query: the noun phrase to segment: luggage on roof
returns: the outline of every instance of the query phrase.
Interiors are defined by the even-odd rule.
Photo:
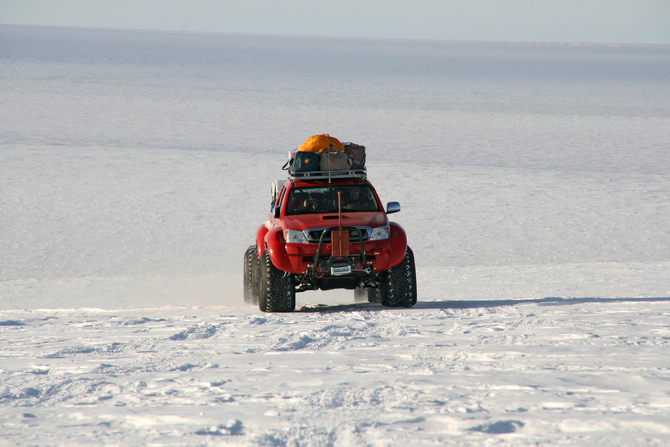
[[[334,150],[329,150],[321,153],[320,156],[320,171],[345,171],[351,169],[351,160],[346,152],[342,151]]]
[[[309,138],[299,147],[298,151],[290,151],[288,160],[281,169],[288,170],[290,179],[314,180],[340,178],[367,178],[367,172],[365,166],[366,159],[365,146],[355,144],[350,142],[342,143],[336,138],[324,133],[324,135],[315,135]]]
[[[298,151],[303,152],[314,152],[319,153],[332,147],[343,152],[345,149],[344,145],[337,139],[327,134],[322,135],[315,135],[309,138],[299,146]]]
[[[350,157],[351,161],[351,167],[355,169],[359,169],[365,167],[366,157],[365,146],[359,145],[350,142],[346,142],[342,144],[344,145],[346,154]]]
[[[296,152],[295,155],[290,163],[290,170],[297,172],[305,172],[320,171],[320,166],[321,156],[317,153],[302,151],[304,152]]]

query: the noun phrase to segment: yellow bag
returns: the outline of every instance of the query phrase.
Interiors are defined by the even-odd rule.
[[[341,151],[345,150],[344,146],[338,139],[331,136],[327,134],[321,135],[315,135],[309,138],[299,146],[298,151],[311,152],[319,153],[326,149],[331,147]]]

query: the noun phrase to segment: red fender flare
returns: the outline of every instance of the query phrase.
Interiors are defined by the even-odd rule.
[[[293,272],[293,271],[289,257],[286,251],[285,242],[283,234],[283,229],[280,227],[276,227],[267,232],[264,241],[273,264],[277,269],[287,272]]]
[[[266,222],[257,229],[256,236],[256,245],[258,254],[258,258],[260,259],[265,249],[265,237],[270,229],[269,222]]]
[[[407,238],[405,230],[398,224],[394,222],[390,222],[391,234],[390,240],[391,246],[389,264],[388,268],[394,267],[400,264],[405,258],[407,246]]]

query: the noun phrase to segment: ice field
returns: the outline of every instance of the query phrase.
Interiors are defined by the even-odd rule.
[[[324,38],[0,26],[0,445],[199,445],[298,446],[501,445],[666,445],[670,443],[670,71],[670,44],[503,42]],[[309,136],[320,132],[367,146],[369,177],[384,202],[400,201],[403,211],[391,216],[404,227],[416,257],[419,301],[412,309],[391,309],[353,301],[353,292],[311,292],[297,295],[298,309],[292,314],[264,314],[242,301],[242,258],[269,210],[271,181],[282,178],[285,156]]]

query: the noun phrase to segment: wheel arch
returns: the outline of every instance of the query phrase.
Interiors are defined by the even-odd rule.
[[[283,229],[280,227],[275,227],[265,234],[263,247],[266,249],[274,266],[280,270],[293,273],[289,257],[286,251],[285,242],[283,234]]]
[[[257,229],[256,236],[257,257],[260,259],[265,249],[265,237],[270,230],[268,223],[267,221]]]
[[[389,264],[388,268],[392,268],[402,263],[405,257],[407,248],[407,238],[406,233],[402,226],[394,222],[390,222],[391,234],[390,240],[391,246]]]

